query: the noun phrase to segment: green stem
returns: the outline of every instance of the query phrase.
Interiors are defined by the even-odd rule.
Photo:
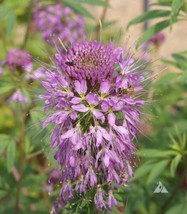
[[[19,170],[20,178],[17,183],[16,199],[15,204],[15,214],[19,214],[19,205],[21,189],[21,186],[23,178],[23,173],[25,160],[24,147],[25,131],[25,113],[22,109],[20,104],[20,119],[21,117],[20,126],[20,138],[18,143],[19,149],[19,153],[20,161],[19,159],[20,165]]]
[[[5,54],[7,54],[7,45],[6,38],[5,34],[3,30],[0,30],[0,36],[2,40],[2,43]]]
[[[32,16],[32,11],[34,3],[34,0],[31,0],[29,5],[28,8],[28,20],[27,27],[24,40],[22,47],[23,48],[25,48],[27,44],[27,42],[29,38],[30,24],[31,24]]]
[[[100,28],[101,28],[100,23],[102,24],[104,22],[107,12],[108,7],[106,5],[106,8],[105,6],[101,15],[99,24],[96,26],[96,31],[95,36],[97,40],[102,39],[99,37],[101,37],[100,33],[101,35]],[[109,3],[109,0],[106,0],[106,3]]]

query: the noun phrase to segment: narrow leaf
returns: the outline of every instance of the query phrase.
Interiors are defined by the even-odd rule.
[[[165,59],[161,59],[161,61],[167,64],[178,68],[178,64],[176,62],[169,60]]]
[[[146,21],[153,19],[162,17],[166,17],[170,15],[170,11],[164,10],[153,10],[146,12],[139,16],[129,22],[127,28],[128,28],[132,25],[133,25]]]
[[[103,7],[110,5],[108,3],[102,0],[77,0],[77,4],[79,1],[79,3],[83,3],[88,4],[95,5],[98,6],[96,5],[101,6],[105,6]]]
[[[10,10],[10,8],[6,6],[2,5],[1,7],[0,5],[0,20],[3,20],[8,14]]]
[[[169,73],[165,75],[158,80],[154,83],[154,86],[165,84],[169,83],[173,80],[174,80],[181,75],[178,73]]]
[[[169,162],[169,160],[162,160],[162,161],[155,163],[157,164],[152,165],[152,168],[147,180],[148,185],[149,184],[155,180],[161,173],[162,175],[162,173],[167,166]]]
[[[165,20],[163,21],[158,23],[152,26],[146,30],[143,34],[138,40],[136,47],[137,48],[143,43],[147,41],[156,34],[169,26],[170,22],[169,20]]]
[[[93,15],[86,9],[77,2],[72,0],[61,0],[62,2],[71,8],[76,12],[86,17],[93,19],[95,19]]]
[[[174,155],[178,154],[174,151],[169,150],[171,151],[164,151],[156,149],[142,149],[136,153],[138,154],[136,155],[143,157],[152,158],[165,157],[169,157],[173,155]]]
[[[4,150],[7,146],[8,144],[11,140],[10,136],[9,136],[5,134],[0,134],[0,152],[4,151]]]
[[[183,5],[183,0],[173,0],[172,3],[172,8],[170,9],[172,9],[171,13],[172,23],[176,21],[177,19],[177,17],[181,8]]]
[[[11,12],[10,12],[7,18],[6,23],[6,31],[7,35],[10,35],[12,32],[16,22],[16,15],[14,11],[13,11]]]
[[[171,176],[174,177],[177,167],[182,157],[182,156],[183,155],[179,154],[175,156],[175,159],[174,157],[172,161],[171,162],[170,169],[171,173]]]
[[[16,146],[14,141],[12,141],[8,144],[7,149],[7,167],[8,171],[10,171],[14,165],[15,160]]]
[[[143,176],[149,172],[152,168],[152,166],[153,166],[155,162],[154,163],[151,159],[151,161],[148,161],[143,164],[135,170],[135,174],[134,179],[137,179]]]

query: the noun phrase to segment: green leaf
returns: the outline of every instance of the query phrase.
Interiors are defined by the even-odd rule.
[[[4,5],[0,6],[0,20],[2,20],[6,17],[10,10],[10,8]]]
[[[0,134],[0,152],[4,151],[4,150],[7,146],[11,140],[10,136],[9,136],[5,134]]]
[[[137,155],[142,157],[151,158],[157,158],[161,157],[165,158],[166,157],[170,157],[170,156],[178,154],[177,152],[173,151],[170,150],[166,151],[155,149],[141,149],[141,150],[137,152]]]
[[[173,177],[174,177],[177,167],[179,163],[182,158],[182,156],[183,155],[179,154],[175,156],[176,157],[172,159],[174,160],[171,161],[170,169],[172,178]]]
[[[7,35],[10,35],[12,32],[16,22],[16,15],[15,11],[11,11],[9,14],[8,18],[7,16],[6,25],[6,31]]]
[[[136,47],[137,48],[143,43],[147,41],[151,38],[156,34],[164,29],[169,26],[170,22],[169,20],[165,20],[163,21],[158,23],[152,26],[145,31],[142,36],[138,39]]]
[[[149,161],[148,161],[143,164],[135,170],[135,175],[133,179],[137,179],[143,176],[149,172],[152,168],[152,166],[153,166],[155,162],[151,160]]]
[[[108,3],[102,0],[77,0],[77,4],[78,2],[81,3],[89,4],[93,5],[104,6],[104,7],[110,5]]]
[[[7,168],[9,172],[10,172],[10,171],[14,165],[15,160],[16,148],[15,142],[13,140],[11,141],[10,142],[7,147]]]
[[[14,89],[14,85],[2,85],[4,86],[0,87],[0,95],[5,95],[5,94],[10,92]]]
[[[161,59],[162,63],[163,61],[164,63],[178,68],[178,64],[174,61],[165,59]]]
[[[178,204],[177,202],[177,205],[170,208],[166,213],[167,214],[178,214],[176,213],[181,214],[186,214],[187,212],[187,203],[185,202],[181,203]]]
[[[86,9],[82,6],[77,1],[71,0],[61,0],[62,2],[71,8],[76,12],[86,17],[93,19],[95,19],[93,15]]]
[[[175,60],[176,61],[179,68],[184,71],[187,72],[187,57],[186,57],[181,54],[174,53],[173,55],[172,53],[172,56]]]
[[[31,152],[32,152],[33,148],[33,146],[30,141],[29,139],[30,138],[26,136],[25,139],[24,148],[26,156],[27,155]]]
[[[175,79],[181,75],[178,73],[169,73],[163,76],[158,80],[154,83],[152,84],[155,86],[164,84],[171,83],[169,82]]]
[[[153,19],[162,17],[166,17],[170,15],[170,11],[164,10],[153,10],[146,12],[139,16],[129,22],[127,28],[128,28],[133,25],[146,21]]]
[[[171,17],[172,23],[176,21],[177,19],[177,17],[181,8],[182,8],[183,4],[184,1],[182,0],[174,0],[172,1],[172,5],[171,10],[172,8],[171,13]]]
[[[152,165],[152,168],[147,180],[148,185],[149,184],[155,180],[164,170],[167,166],[169,162],[169,160],[162,160],[162,161],[155,163],[157,164]]]
[[[102,24],[102,28],[104,29],[110,26],[110,27],[118,22],[115,20],[112,21],[104,21]]]

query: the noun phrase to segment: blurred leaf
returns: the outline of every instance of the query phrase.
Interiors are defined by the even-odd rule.
[[[186,214],[187,212],[187,203],[185,202],[181,203],[178,204],[177,202],[177,205],[170,208],[166,213],[167,214]]]
[[[5,5],[1,5],[0,8],[0,20],[3,20],[7,15],[11,9]]]
[[[16,22],[16,16],[15,11],[12,10],[9,14],[6,21],[6,31],[7,35],[10,35],[12,32]]]
[[[104,29],[117,23],[117,21],[115,20],[111,21],[104,21],[102,24],[102,28]]]
[[[16,148],[15,142],[13,140],[11,141],[10,141],[7,147],[7,161],[6,159],[7,163],[7,167],[8,171],[10,171],[14,165],[15,160]]]
[[[145,31],[142,36],[138,39],[136,47],[137,48],[142,44],[147,41],[151,38],[156,34],[164,29],[169,26],[170,22],[169,20],[165,20],[163,21],[158,23],[152,26]]]
[[[24,148],[26,156],[27,155],[31,152],[32,152],[33,148],[33,146],[30,141],[29,139],[30,138],[26,136],[25,139]]]
[[[170,81],[174,80],[175,79],[181,75],[178,73],[167,73],[154,83],[153,82],[154,86],[165,84],[170,83]]]
[[[10,7],[15,9],[19,9],[27,6],[30,1],[26,0],[6,0],[6,4]]]
[[[6,84],[8,85],[5,84],[3,85],[1,85],[0,90],[0,95],[5,95],[5,94],[10,92],[14,89],[14,85],[8,84],[10,85]],[[1,83],[1,82],[0,81],[0,83]]]
[[[172,54],[172,58],[173,57],[175,61],[168,60],[166,59],[162,59],[163,62],[170,65],[175,67],[185,72],[187,72],[187,60],[186,53],[184,50],[183,52],[177,53]]]
[[[170,15],[170,11],[164,10],[152,10],[147,12],[146,12],[139,16],[129,22],[127,28],[128,28],[132,25],[133,25],[146,21],[153,19],[162,17],[166,17]]]
[[[10,138],[11,137],[5,134],[0,134],[0,152],[2,152],[7,146],[12,139]]]
[[[148,185],[149,184],[155,180],[164,170],[167,166],[169,162],[169,160],[163,160],[156,163],[157,164],[152,165],[152,168],[147,180]]]
[[[174,160],[171,161],[170,169],[172,178],[173,177],[174,177],[177,167],[179,163],[182,158],[182,156],[183,155],[179,154],[175,156],[176,157],[172,159]]]
[[[148,161],[143,164],[135,170],[135,174],[134,179],[137,179],[143,176],[149,172],[154,164],[154,162],[155,161],[152,160]]]
[[[160,60],[166,64],[176,67],[178,67],[178,64],[175,62],[171,60],[163,59]]]
[[[183,4],[184,1],[182,0],[174,0],[172,1],[172,5],[171,10],[172,8],[171,15],[171,20],[173,24],[177,19],[177,17],[181,8],[182,8]]]
[[[110,5],[106,2],[102,0],[77,0],[77,4],[79,2],[80,3],[84,3],[94,5],[102,6],[106,6]]]
[[[153,158],[163,157],[164,158],[172,156],[177,154],[179,154],[174,151],[166,151],[155,149],[141,149],[141,150],[137,152],[137,155],[142,157]]]
[[[82,6],[77,1],[73,0],[61,0],[62,2],[71,8],[76,12],[86,17],[93,19],[95,19],[93,15],[86,9]]]
[[[181,68],[181,70],[184,70],[182,71],[187,72],[187,57],[186,57],[181,54],[174,53],[173,55],[172,53],[172,56],[176,61],[178,65],[179,68]]]

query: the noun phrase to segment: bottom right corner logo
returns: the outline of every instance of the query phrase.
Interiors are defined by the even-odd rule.
[[[153,193],[168,193],[168,191],[164,185],[163,186],[162,182],[159,181],[158,184]]]

